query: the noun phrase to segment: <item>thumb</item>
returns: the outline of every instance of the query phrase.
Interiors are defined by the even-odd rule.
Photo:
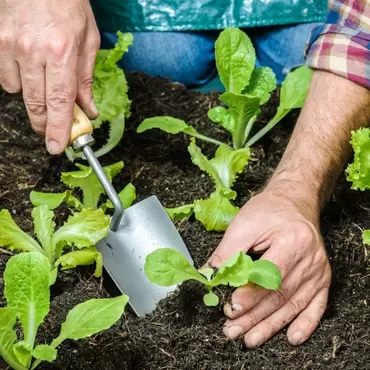
[[[206,264],[209,267],[220,267],[222,264],[241,251],[246,253],[249,249],[253,247],[257,239],[258,234],[250,226],[250,225],[243,216],[243,214],[240,214],[235,217],[226,231],[220,243],[213,253],[209,259]]]

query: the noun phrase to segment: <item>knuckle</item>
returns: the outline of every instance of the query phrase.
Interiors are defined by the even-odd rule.
[[[313,225],[307,222],[300,222],[297,226],[299,242],[305,243],[310,245],[316,241],[317,241],[316,232],[316,231]]]
[[[278,290],[274,291],[271,291],[269,294],[270,297],[274,303],[277,308],[282,307],[286,302],[286,298],[282,290]]]
[[[35,115],[42,115],[46,113],[46,104],[40,101],[34,101],[25,99],[25,103],[27,108],[29,112]]]
[[[72,102],[74,102],[75,98],[75,94],[74,91],[66,89],[67,88],[57,88],[47,96],[46,104],[52,109],[58,111],[63,111],[70,106]]]
[[[88,76],[90,77],[83,78],[81,82],[82,86],[85,88],[92,89],[93,85],[93,76]]]
[[[68,38],[63,35],[60,35],[53,37],[48,41],[47,50],[55,56],[58,57],[62,57],[67,51],[69,47],[69,45]]]
[[[302,300],[297,300],[289,299],[287,303],[290,306],[292,310],[292,316],[296,316],[306,308],[307,306],[306,302],[305,302]]]
[[[19,36],[17,42],[17,46],[20,53],[24,55],[28,55],[31,54],[33,47],[34,42],[33,37],[28,34],[24,34],[24,35]]]
[[[99,32],[95,32],[90,42],[89,49],[95,52],[96,52],[100,49],[101,43],[101,38]]]

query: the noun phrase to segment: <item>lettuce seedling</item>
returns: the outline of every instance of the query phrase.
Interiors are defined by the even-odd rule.
[[[152,117],[144,120],[137,129],[138,133],[157,128],[171,134],[183,133],[191,137],[189,149],[193,162],[210,175],[215,185],[215,189],[208,199],[196,201],[192,204],[187,204],[177,208],[167,209],[168,214],[175,220],[187,219],[194,213],[196,218],[204,225],[207,230],[224,231],[239,210],[230,201],[236,199],[237,194],[232,190],[230,185],[221,184],[218,178],[219,174],[232,174],[234,178],[244,170],[250,157],[250,147],[266,134],[292,110],[303,106],[307,93],[312,73],[307,67],[303,66],[289,73],[283,83],[280,92],[280,102],[275,115],[269,122],[252,136],[250,134],[261,110],[260,107],[270,99],[271,94],[276,88],[276,79],[272,70],[268,67],[255,68],[256,58],[255,50],[249,37],[241,30],[234,28],[228,28],[221,32],[215,44],[216,65],[218,73],[226,91],[218,97],[223,105],[212,108],[208,111],[208,116],[211,121],[218,124],[230,133],[232,146],[202,134],[182,120],[167,116]],[[209,160],[201,154],[200,150],[195,143],[195,139],[212,143],[219,146],[213,159]],[[209,164],[211,167],[217,163],[218,176],[214,177],[215,171],[209,172]],[[223,161],[226,152],[229,159]]]
[[[50,309],[50,291],[49,280],[50,262],[43,254],[36,252],[30,252],[11,257],[6,266],[4,274],[5,289],[4,293],[8,306],[0,308],[0,355],[9,366],[15,370],[35,369],[43,361],[53,362],[57,356],[57,348],[63,341],[84,339],[109,328],[119,320],[123,314],[129,298],[125,295],[106,299],[92,299],[77,305],[70,311],[61,327],[60,334],[49,344],[42,344],[36,345],[36,337],[39,327],[43,322]],[[19,321],[22,331],[22,339],[19,338],[14,327]]]
[[[61,181],[71,189],[61,193],[48,193],[32,191],[30,195],[31,203],[36,206],[47,204],[51,210],[57,208],[60,204],[65,203],[71,208],[80,211],[84,208],[96,209],[99,205],[105,211],[114,207],[109,199],[105,203],[101,204],[101,197],[104,193],[104,189],[101,184],[95,173],[91,167],[76,163],[76,166],[81,170],[61,173]],[[136,189],[130,182],[118,195],[124,208],[129,208],[136,198]],[[113,178],[120,173],[125,164],[121,161],[104,167],[102,167],[110,182],[112,182]],[[73,189],[80,189],[82,192],[82,201],[72,194]]]
[[[203,298],[204,304],[208,306],[217,306],[219,303],[219,297],[213,292],[213,288],[220,285],[228,285],[232,287],[238,287],[246,284],[250,282],[270,290],[276,290],[280,289],[282,277],[280,272],[276,265],[267,260],[261,260],[253,261],[251,257],[242,252],[236,254],[217,269],[209,268],[205,268],[197,269],[191,265],[181,252],[168,248],[161,248],[147,255],[144,267],[145,274],[151,282],[161,286],[168,286],[175,285],[188,280],[196,280],[202,283],[208,291]]]
[[[110,219],[108,215],[105,215],[102,209],[93,210],[85,208],[80,212],[74,212],[62,226],[55,230],[54,213],[47,204],[35,207],[32,211],[34,229],[38,242],[17,226],[8,210],[4,209],[0,211],[0,246],[11,250],[15,250],[23,252],[34,252],[47,257],[51,266],[50,277],[50,283],[53,284],[56,278],[58,265],[65,269],[73,268],[79,265],[88,265],[96,263],[94,276],[99,277],[102,273],[102,258],[100,253],[94,246],[98,241],[107,236],[109,227]],[[76,250],[64,254],[64,250],[73,246]]]
[[[360,129],[352,131],[351,138],[350,142],[354,151],[354,156],[353,163],[349,164],[346,170],[347,180],[352,183],[351,189],[356,190],[364,191],[370,189],[370,160],[369,162],[370,154],[370,128],[360,128]],[[363,243],[369,245],[370,245],[370,230],[363,230],[362,235]]]
[[[133,35],[130,33],[123,33],[119,31],[117,33],[118,39],[113,49],[106,50],[102,49],[98,51],[96,58],[93,79],[94,77],[93,93],[95,102],[99,111],[99,117],[92,121],[94,129],[100,128],[104,122],[109,123],[110,128],[108,141],[99,149],[95,153],[98,158],[111,151],[120,141],[124,133],[125,123],[125,119],[129,117],[131,113],[131,102],[128,97],[128,86],[124,71],[116,65],[121,59],[133,42]],[[78,158],[84,158],[82,152],[74,152],[71,147],[66,150],[67,157],[72,161]]]

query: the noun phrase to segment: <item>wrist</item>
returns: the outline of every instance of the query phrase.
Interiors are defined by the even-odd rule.
[[[319,223],[320,212],[322,207],[322,202],[320,194],[315,189],[313,184],[304,183],[303,181],[295,180],[293,174],[291,179],[284,176],[274,175],[265,187],[264,192],[271,193],[274,197],[278,197],[280,202],[284,203],[288,206],[294,208],[317,227],[318,227]]]

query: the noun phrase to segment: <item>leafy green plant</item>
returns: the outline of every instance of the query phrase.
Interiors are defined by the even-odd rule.
[[[110,127],[108,141],[99,149],[95,153],[97,157],[101,157],[113,149],[120,141],[124,133],[125,123],[125,119],[130,116],[131,102],[128,97],[128,84],[124,72],[117,65],[133,42],[133,35],[130,33],[123,33],[119,31],[117,33],[118,39],[114,48],[107,50],[102,49],[98,51],[96,59],[93,78],[94,78],[93,93],[95,102],[99,111],[99,117],[92,121],[94,129],[99,129],[105,121]],[[67,157],[72,161],[78,158],[85,158],[81,152],[74,152],[72,148],[67,148],[66,153]]]
[[[31,203],[36,206],[47,204],[51,210],[57,208],[60,204],[65,203],[71,208],[80,211],[85,208],[96,209],[98,206],[105,211],[114,207],[109,199],[103,203],[101,198],[104,193],[104,189],[91,167],[76,163],[76,165],[79,169],[78,171],[66,172],[62,173],[60,181],[70,188],[62,193],[49,193],[32,191],[30,195]],[[124,208],[128,208],[136,198],[136,189],[130,182],[118,195],[122,203]],[[105,174],[112,183],[113,178],[120,173],[125,164],[121,161],[116,163],[103,167]],[[73,194],[73,189],[80,189],[82,192],[82,201]]]
[[[356,190],[364,191],[370,189],[370,128],[360,128],[360,129],[353,131],[351,137],[351,144],[354,151],[354,158],[353,163],[349,164],[346,170],[347,180],[352,183],[351,189]],[[363,243],[365,244],[370,245],[370,230],[363,230],[362,235]]]
[[[203,298],[205,305],[210,306],[216,306],[219,302],[218,296],[213,292],[213,288],[220,285],[228,285],[232,287],[238,287],[246,284],[250,282],[271,290],[276,290],[280,289],[282,277],[280,272],[276,265],[267,260],[261,260],[253,261],[249,256],[242,252],[239,252],[227,261],[218,269],[209,268],[209,267],[197,269],[191,265],[181,252],[168,248],[160,248],[147,255],[144,267],[145,274],[151,282],[161,286],[168,286],[175,285],[188,280],[196,280],[202,283],[208,291]]]
[[[49,344],[36,344],[36,337],[39,327],[43,322],[50,309],[50,295],[49,280],[50,262],[42,253],[32,252],[19,254],[10,258],[4,271],[5,296],[8,306],[0,308],[0,355],[10,367],[16,370],[34,369],[43,361],[53,362],[57,356],[57,347],[65,340],[77,340],[89,337],[109,328],[118,321],[123,314],[129,298],[125,295],[114,298],[102,299],[92,299],[77,305],[70,311],[61,327],[60,334]],[[22,330],[22,339],[20,339],[14,327],[18,320]]]
[[[260,107],[270,99],[271,94],[276,88],[276,79],[272,70],[268,67],[255,68],[256,56],[251,40],[243,31],[235,28],[228,28],[219,34],[215,46],[216,64],[219,75],[226,91],[218,97],[223,105],[211,108],[208,113],[209,119],[223,128],[230,133],[232,145],[220,141],[202,134],[182,120],[168,116],[152,117],[144,120],[137,129],[138,133],[157,128],[171,134],[184,133],[192,138],[188,149],[193,163],[210,176],[214,184],[214,190],[208,199],[197,200],[191,204],[187,204],[177,208],[167,209],[168,214],[175,220],[186,219],[194,213],[195,217],[204,225],[207,230],[224,231],[240,209],[230,202],[235,200],[237,195],[232,186],[238,174],[244,171],[251,154],[250,147],[281,121],[292,109],[301,108],[304,104],[312,74],[311,70],[304,66],[297,69],[288,74],[281,87],[280,96],[280,102],[274,117],[261,129],[251,136],[253,127],[261,111]],[[196,139],[215,144],[219,146],[213,159],[206,158],[196,144]]]
[[[88,265],[96,263],[96,267],[94,276],[99,277],[102,273],[102,257],[100,252],[93,246],[108,234],[110,218],[100,209],[95,210],[86,208],[78,212],[73,213],[62,226],[55,231],[54,212],[45,204],[35,207],[32,212],[34,231],[39,242],[34,239],[17,226],[8,210],[4,209],[0,211],[0,246],[12,250],[16,250],[22,252],[28,252],[38,253],[43,256],[47,257],[51,267],[50,272],[50,283],[54,284],[57,274],[57,270],[60,265],[63,270],[73,268],[79,265]],[[69,252],[65,253],[65,249],[71,247],[76,249]]]

